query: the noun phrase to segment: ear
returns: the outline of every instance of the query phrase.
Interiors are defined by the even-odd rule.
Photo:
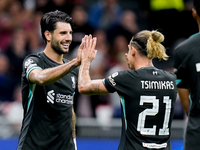
[[[132,49],[131,54],[133,57],[137,52],[137,51],[135,47],[130,48]]]
[[[192,8],[192,16],[195,18],[193,19],[197,19],[197,14],[196,9]]]
[[[44,33],[45,36],[48,42],[51,40],[51,36],[52,36],[50,32],[46,30]]]

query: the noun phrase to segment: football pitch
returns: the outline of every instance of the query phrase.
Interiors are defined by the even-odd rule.
[[[77,138],[77,149],[80,150],[117,150],[119,142],[119,139],[113,139],[105,138],[107,139],[99,138],[94,139],[88,138]],[[0,150],[16,150],[17,146],[18,138],[12,138],[8,139],[0,139]],[[171,140],[172,150],[183,150],[183,140],[179,139],[173,139]]]

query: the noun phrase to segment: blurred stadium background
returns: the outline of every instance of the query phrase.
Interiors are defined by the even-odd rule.
[[[56,9],[64,11],[73,17],[76,27],[73,32],[73,41],[70,47],[70,52],[65,57],[69,59],[74,58],[82,37],[86,34],[92,34],[97,37],[98,41],[96,48],[98,50],[98,54],[91,67],[91,75],[93,79],[98,78],[103,78],[113,73],[118,70],[127,69],[124,53],[127,52],[127,45],[132,36],[139,31],[144,30],[160,30],[165,36],[165,40],[163,44],[170,58],[167,62],[154,60],[155,66],[168,71],[173,72],[173,51],[175,46],[182,41],[198,31],[197,23],[192,17],[191,8],[192,10],[192,0],[0,0],[0,150],[12,150],[16,149],[22,119],[21,92],[20,82],[22,67],[22,61],[27,54],[36,53],[43,50],[45,45],[41,37],[39,23],[41,17],[43,13]],[[77,117],[77,144],[79,150],[84,150],[88,149],[97,150],[116,150],[118,146],[121,132],[121,114],[118,94],[111,94],[100,96],[90,96],[80,95],[77,90],[74,102],[74,107]],[[174,118],[172,126],[172,150],[183,150],[183,137],[187,118],[183,110],[179,97],[177,97]]]

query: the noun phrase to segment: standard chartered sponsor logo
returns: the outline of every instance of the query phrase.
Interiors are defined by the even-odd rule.
[[[73,99],[72,101],[73,97],[74,96],[69,95],[59,94],[61,93],[57,94],[56,98],[56,102],[61,103],[73,104]]]
[[[50,101],[53,105],[54,103],[54,94],[55,96],[54,90],[52,90],[48,92],[47,95],[47,100],[48,104]]]
[[[56,97],[55,94],[54,90],[52,90],[48,92],[47,95],[47,100],[48,104],[49,102],[53,104],[54,104],[54,102],[60,103],[73,104],[73,96],[69,95],[61,94],[60,93],[56,94]]]

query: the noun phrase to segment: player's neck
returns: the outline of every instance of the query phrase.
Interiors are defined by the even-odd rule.
[[[57,53],[53,50],[52,49],[52,48],[48,46],[47,45],[44,51],[44,52],[48,58],[49,57],[52,61],[59,63],[59,64],[63,64],[63,55]]]
[[[197,20],[198,28],[200,33],[200,18],[199,17],[195,20]]]
[[[138,61],[135,65],[135,70],[142,68],[150,67],[154,67],[153,66],[152,60],[146,59],[148,60],[144,60],[144,59],[140,61]]]

